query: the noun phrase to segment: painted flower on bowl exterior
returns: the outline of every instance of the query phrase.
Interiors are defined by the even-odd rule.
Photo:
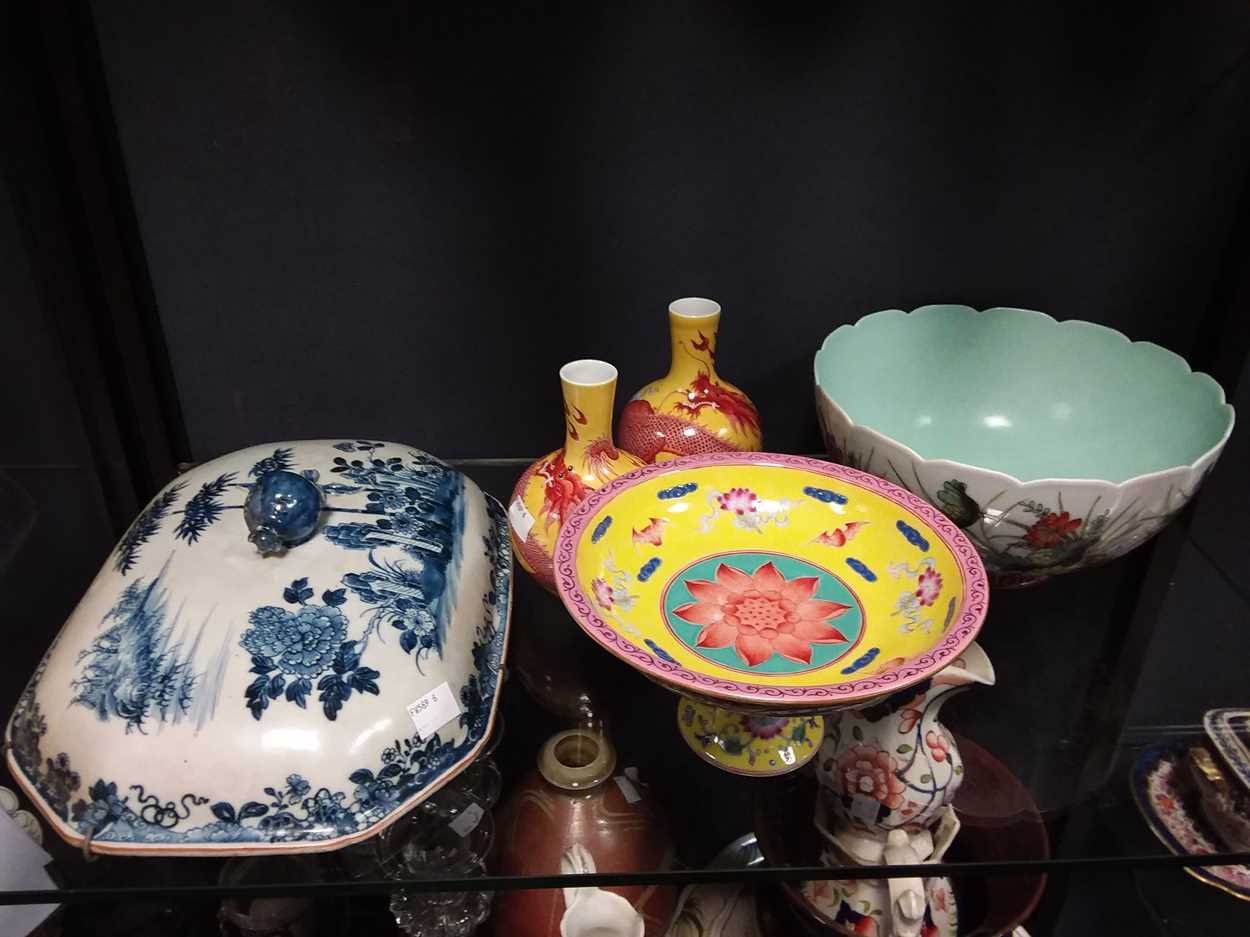
[[[61,837],[103,853],[213,855],[330,849],[372,835],[392,822],[469,763],[487,736],[497,704],[511,596],[511,555],[505,511],[464,476],[425,453],[392,443],[354,440],[301,442],[243,450],[196,467],[158,493],[121,540],[22,693],[8,727],[8,768]],[[250,540],[244,505],[255,484],[278,471],[297,472],[326,499],[312,536],[276,555],[262,555]],[[416,735],[406,707],[446,683],[457,711],[438,730]]]
[[[1233,413],[1218,385],[1206,375],[1191,371],[1182,358],[1147,342],[1133,342],[1111,329],[1079,321],[1058,322],[1038,312],[1014,309],[975,310],[957,306],[929,306],[907,313],[896,310],[875,313],[832,332],[815,357],[816,397],[826,449],[837,462],[879,475],[904,487],[943,510],[978,547],[996,587],[1028,585],[1062,573],[1097,565],[1121,556],[1156,534],[1192,497],[1221,452],[1233,425]],[[924,442],[928,456],[873,425],[895,400],[898,407],[918,406],[882,385],[880,406],[845,400],[829,379],[842,362],[874,355],[877,342],[900,358],[903,330],[921,328],[962,336],[962,349],[975,348],[979,334],[1021,333],[1018,346],[1032,348],[1007,364],[994,363],[1012,370],[1014,385],[1029,387],[1029,356],[1046,355],[1038,342],[1064,343],[1064,355],[1097,354],[1099,373],[1119,373],[1111,362],[1130,362],[1132,380],[1185,389],[1172,403],[1179,412],[1151,421],[1149,412],[1141,414],[1143,439],[1136,440],[1145,471],[1114,480],[1079,474],[1103,458],[1124,469],[1124,460],[1105,456],[1083,458],[1077,473],[1057,471],[1040,476],[1015,475],[960,456],[960,441],[941,428],[958,422],[958,414],[917,413],[908,432]],[[1011,414],[997,412],[994,381],[979,373],[984,395],[958,398],[970,409],[962,425],[975,424],[983,434],[1015,432],[1014,422],[1035,424],[1066,419],[1074,406],[1066,401],[1068,380],[1043,379],[1033,393],[1050,407],[1014,421]],[[1188,454],[1169,465],[1155,457],[1150,434],[1159,427],[1196,421],[1207,427],[1206,437],[1195,437]],[[1060,465],[1065,452],[1103,452],[1131,447],[1107,445],[1098,433],[1087,429],[1046,444],[1045,454],[1030,458],[1040,467]],[[1159,452],[1187,451],[1179,444],[1158,448]],[[860,409],[879,409],[867,419],[857,414]],[[970,359],[958,373],[965,373],[978,362]],[[929,368],[934,362],[917,361],[916,368]]]

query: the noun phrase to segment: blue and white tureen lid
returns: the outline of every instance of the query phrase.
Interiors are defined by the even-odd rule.
[[[9,722],[7,758],[12,773],[61,837],[101,853],[213,855],[331,849],[374,835],[470,764],[491,729],[498,698],[510,608],[511,556],[506,513],[468,478],[423,452],[393,442],[297,441],[242,450],[198,466],[164,487],[127,531],[40,663]]]

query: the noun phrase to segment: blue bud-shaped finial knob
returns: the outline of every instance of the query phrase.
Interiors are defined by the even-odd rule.
[[[245,520],[251,533],[249,539],[263,555],[280,554],[290,546],[306,540],[315,530],[323,504],[323,496],[318,486],[303,475],[283,470],[276,470],[263,474],[254,485],[244,505]]]

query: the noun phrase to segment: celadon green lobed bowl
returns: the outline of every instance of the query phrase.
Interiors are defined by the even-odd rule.
[[[975,309],[958,305],[931,305],[908,311],[879,311],[830,333],[815,357],[816,398],[827,449],[836,461],[896,482],[943,510],[977,545],[995,586],[1025,585],[1119,557],[1155,534],[1188,502],[1222,450],[1235,422],[1221,386],[1172,352],[1149,342],[1134,342],[1113,329],[1079,320],[1059,321],[1041,312],[1011,308]]]

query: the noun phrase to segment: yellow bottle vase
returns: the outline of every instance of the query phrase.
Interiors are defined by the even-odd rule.
[[[564,446],[544,456],[527,468],[516,484],[508,509],[516,558],[543,586],[554,592],[553,553],[560,527],[578,503],[594,490],[646,463],[614,445],[612,437],[612,417],[618,369],[606,362],[586,359],[567,363],[560,369],[566,428]]]
[[[624,408],[618,432],[622,445],[648,462],[659,462],[683,456],[720,451],[758,451],[763,447],[759,412],[744,392],[718,377],[714,363],[721,308],[717,302],[697,297],[675,300],[669,307],[671,343],[671,368],[666,376],[643,387]]]

